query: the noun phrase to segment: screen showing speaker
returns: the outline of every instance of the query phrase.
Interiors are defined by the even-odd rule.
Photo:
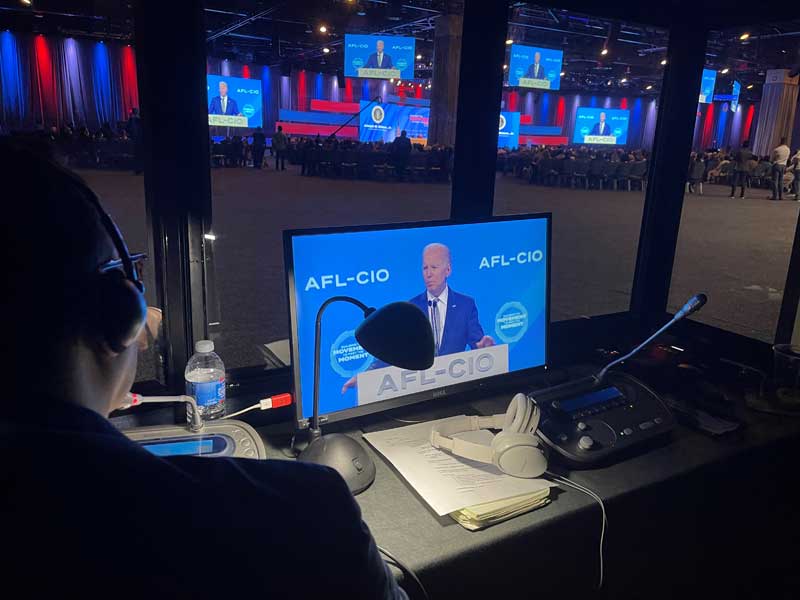
[[[414,75],[415,55],[415,38],[383,35],[367,35],[345,34],[344,76],[351,77],[389,79],[413,79]]]
[[[699,95],[699,103],[711,103],[713,99],[716,80],[717,72],[710,69],[703,69],[700,92]]]
[[[503,111],[500,113],[498,137],[498,147],[505,148],[519,148],[520,112],[507,112]]]
[[[293,355],[298,421],[312,414],[315,344],[315,318],[322,303],[334,296],[347,295],[375,308],[397,301],[409,301],[422,311],[431,325],[437,350],[433,367],[424,371],[409,371],[378,362],[359,345],[353,333],[363,319],[363,312],[348,303],[333,303],[325,311],[321,325],[320,415],[329,415],[355,409],[366,413],[388,408],[384,402],[404,403],[428,392],[428,399],[449,394],[461,384],[544,366],[546,362],[549,290],[550,215],[495,218],[491,221],[460,224],[441,223],[291,232],[284,234],[290,305]]]
[[[370,103],[362,100],[360,104],[361,111],[359,117],[359,140],[363,142],[378,142],[391,143],[404,129],[413,144],[427,144],[430,108],[411,105],[403,105],[391,103]]]
[[[732,86],[732,98],[730,103],[730,107],[732,112],[737,112],[739,104],[739,100],[741,92],[741,86],[740,82],[734,80]]]
[[[262,89],[260,80],[212,75],[207,75],[208,123],[213,126],[253,128],[262,126]]]
[[[627,143],[630,115],[630,110],[603,108],[579,107],[576,112],[572,142],[579,144],[592,144],[623,145]]]
[[[510,86],[551,90],[560,90],[560,85],[563,56],[563,52],[558,50],[512,43],[510,52],[508,72],[508,82]]]

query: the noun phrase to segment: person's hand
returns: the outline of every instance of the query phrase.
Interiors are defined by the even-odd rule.
[[[493,338],[485,334],[476,344],[476,348],[484,348],[494,346],[495,342]]]
[[[355,388],[357,385],[357,376],[352,376],[342,387],[341,394],[344,395],[347,391],[347,390],[351,388]]]

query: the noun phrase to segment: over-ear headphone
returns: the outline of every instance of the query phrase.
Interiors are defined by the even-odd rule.
[[[430,435],[430,443],[434,448],[446,450],[457,456],[497,466],[502,472],[516,477],[531,478],[540,476],[547,469],[547,461],[539,440],[535,435],[540,419],[540,410],[533,401],[524,394],[518,393],[513,398],[505,414],[500,414],[488,417],[470,416],[460,416],[440,421],[433,426]],[[457,433],[482,429],[503,429],[492,440],[491,446],[476,443],[451,437]]]

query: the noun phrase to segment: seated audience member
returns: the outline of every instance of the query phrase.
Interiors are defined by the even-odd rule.
[[[138,340],[147,317],[141,284],[117,230],[88,187],[76,177],[31,152],[0,142],[0,162],[12,177],[13,188],[24,190],[25,200],[15,207],[15,220],[4,219],[2,226],[6,309],[11,326],[5,340],[13,356],[0,415],[0,451],[4,458],[0,476],[0,513],[4,517],[3,544],[10,550],[3,562],[3,584],[6,590],[23,590],[27,597],[229,598],[247,596],[278,598],[405,598],[382,559],[341,476],[328,468],[296,462],[216,458],[154,456],[120,433],[106,417],[124,402],[136,374]]]

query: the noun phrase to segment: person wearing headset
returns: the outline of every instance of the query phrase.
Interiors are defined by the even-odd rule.
[[[0,423],[0,512],[4,517],[3,544],[10,549],[0,567],[3,585],[35,597],[62,597],[76,592],[85,597],[234,597],[244,594],[268,597],[406,598],[382,559],[341,476],[326,467],[286,461],[154,456],[118,432],[106,417],[124,402],[136,375],[138,342],[148,316],[136,263],[115,225],[83,181],[36,154],[0,141],[0,162],[16,182],[15,219],[3,219],[4,302],[11,333],[3,342],[16,361],[6,372]]]

